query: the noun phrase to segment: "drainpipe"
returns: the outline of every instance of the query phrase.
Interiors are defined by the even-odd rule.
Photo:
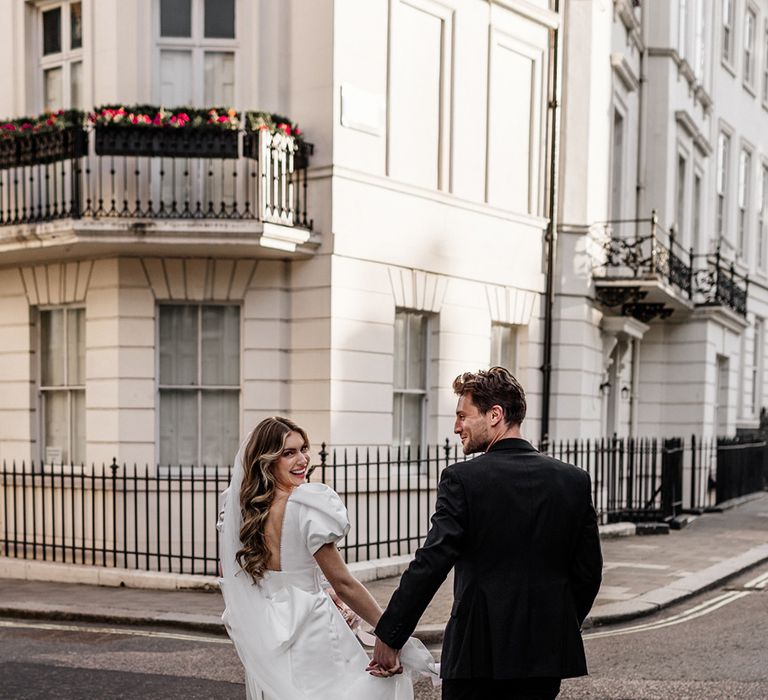
[[[647,82],[647,67],[648,51],[646,42],[647,32],[647,11],[641,2],[640,7],[641,41],[642,49],[639,54],[638,118],[638,125],[636,169],[636,201],[635,218],[639,220],[644,218],[643,214],[646,204],[644,200],[645,192],[646,155],[644,146],[647,123],[645,111],[645,94]],[[636,225],[636,236],[640,236],[639,221]]]
[[[552,82],[549,105],[550,130],[549,149],[549,185],[548,222],[545,238],[545,248],[546,276],[544,310],[544,326],[542,376],[542,398],[541,443],[545,450],[549,440],[552,373],[553,318],[555,295],[555,281],[557,238],[557,229],[556,218],[558,194],[558,172],[560,117],[560,97],[561,91],[559,79],[560,65],[560,46],[563,18],[560,12],[560,0],[554,0],[554,11],[558,14],[560,22],[556,28],[552,30],[551,57]]]

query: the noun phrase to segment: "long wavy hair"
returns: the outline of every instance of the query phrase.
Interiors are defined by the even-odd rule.
[[[243,459],[244,474],[240,492],[240,502],[242,518],[240,533],[241,548],[236,554],[237,564],[257,583],[264,576],[270,554],[266,539],[265,530],[267,516],[274,500],[277,484],[273,471],[273,466],[283,451],[287,437],[292,431],[301,435],[305,443],[309,443],[307,435],[302,428],[287,418],[276,416],[264,419],[255,428],[246,446]]]

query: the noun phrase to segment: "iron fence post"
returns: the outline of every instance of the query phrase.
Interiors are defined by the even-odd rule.
[[[651,216],[651,223],[650,246],[651,246],[649,262],[649,273],[654,274],[656,270],[657,246],[657,240],[656,240],[658,220],[657,211],[653,208]]]

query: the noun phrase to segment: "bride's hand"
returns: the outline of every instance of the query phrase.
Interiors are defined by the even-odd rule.
[[[398,674],[403,672],[403,668],[400,662],[398,650],[393,649],[377,638],[374,649],[373,658],[366,669],[371,674],[378,677],[387,677]]]

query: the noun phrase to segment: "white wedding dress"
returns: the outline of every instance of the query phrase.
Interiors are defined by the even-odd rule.
[[[241,519],[239,496],[243,473],[241,446],[229,488],[222,494],[219,523],[220,551],[222,574],[220,583],[226,607],[222,618],[246,671],[247,697],[259,700],[409,700],[413,698],[413,678],[419,673],[434,673],[435,666],[431,655],[418,640],[411,639],[401,652],[404,674],[384,679],[373,677],[365,671],[368,656],[321,585],[322,575],[313,555],[322,545],[342,539],[350,529],[346,509],[337,494],[325,484],[305,483],[292,491],[286,504],[280,546],[281,571],[269,571],[257,586],[238,564],[234,556],[241,546],[239,538]]]

